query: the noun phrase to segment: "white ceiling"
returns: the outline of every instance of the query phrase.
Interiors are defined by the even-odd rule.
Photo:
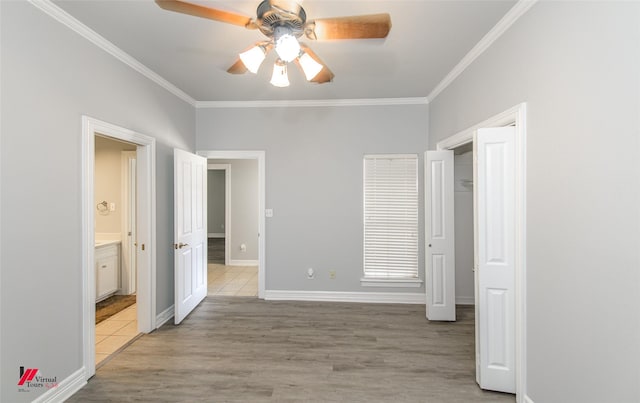
[[[197,101],[243,101],[365,99],[426,97],[447,74],[514,5],[516,0],[433,1],[429,0],[308,0],[303,3],[308,19],[387,12],[391,15],[392,27],[386,40],[306,41],[336,75],[333,82],[319,85],[306,82],[303,76],[293,64],[289,70],[291,86],[287,88],[275,88],[269,84],[274,54],[270,54],[258,74],[232,75],[225,71],[237,59],[237,53],[264,38],[259,31],[252,31],[236,26],[163,10],[152,0],[73,0],[61,0],[54,3]],[[198,1],[202,4],[243,14],[255,18],[255,11],[259,1]]]

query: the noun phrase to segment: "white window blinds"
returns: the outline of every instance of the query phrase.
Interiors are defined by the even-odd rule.
[[[418,160],[417,155],[365,155],[364,160],[364,277],[380,279],[418,279],[418,190],[417,179]]]

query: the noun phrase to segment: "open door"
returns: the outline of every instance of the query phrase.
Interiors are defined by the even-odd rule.
[[[454,208],[454,151],[446,151],[427,151],[425,158],[425,174],[426,244],[426,315],[429,320],[456,321],[455,302],[455,261]]]
[[[179,324],[205,297],[207,293],[207,218],[206,213],[207,200],[207,159],[181,150],[174,149],[174,217],[175,239],[174,243],[175,261],[175,306],[174,323]]]
[[[497,128],[478,129],[474,143],[476,160],[475,166],[476,238],[476,316],[477,320],[476,345],[477,380],[481,388],[515,394],[515,201],[515,127],[501,127]]]

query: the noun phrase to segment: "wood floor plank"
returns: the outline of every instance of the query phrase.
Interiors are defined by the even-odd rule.
[[[253,298],[210,296],[180,325],[167,324],[156,331],[140,338],[96,372],[96,376],[68,402],[269,402],[507,402],[515,402],[513,395],[481,391],[475,383],[474,326],[473,307],[458,307],[459,322],[450,323],[428,322],[424,316],[424,306],[418,305],[299,302],[266,302]]]

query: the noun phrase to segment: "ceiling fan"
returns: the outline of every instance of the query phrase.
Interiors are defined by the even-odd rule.
[[[316,83],[324,83],[332,81],[334,74],[308,46],[298,40],[303,35],[310,40],[354,39],[385,38],[390,31],[391,21],[389,13],[307,20],[306,12],[298,2],[289,0],[264,0],[258,6],[256,19],[235,13],[181,0],[155,0],[160,7],[167,10],[241,26],[251,30],[260,30],[268,39],[257,43],[244,52],[240,53],[239,58],[227,71],[232,74],[256,73],[269,52],[275,48],[278,57],[275,63],[271,83],[278,87],[288,87],[287,63],[294,62],[302,70],[307,80]]]

